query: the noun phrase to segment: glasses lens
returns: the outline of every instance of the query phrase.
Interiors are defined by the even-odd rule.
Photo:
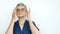
[[[26,11],[26,9],[24,8],[20,9],[15,9],[18,11]]]

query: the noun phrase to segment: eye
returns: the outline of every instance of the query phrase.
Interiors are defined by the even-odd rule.
[[[18,11],[20,11],[20,9],[15,9]]]
[[[23,10],[25,10],[25,8],[20,9]]]
[[[21,9],[24,10],[24,8]]]

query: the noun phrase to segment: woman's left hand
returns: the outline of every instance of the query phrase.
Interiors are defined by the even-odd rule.
[[[27,9],[27,11],[26,15],[29,20],[30,16],[30,9],[31,8]]]

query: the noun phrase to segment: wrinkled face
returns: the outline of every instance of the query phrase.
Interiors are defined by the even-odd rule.
[[[19,5],[21,6],[16,7],[17,15],[19,17],[25,17],[26,13],[26,9],[23,5]]]

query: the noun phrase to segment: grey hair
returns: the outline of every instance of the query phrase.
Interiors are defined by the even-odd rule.
[[[20,6],[21,5],[25,7],[27,12],[27,8],[25,4],[21,3],[19,3],[19,5],[18,3],[16,7]]]

